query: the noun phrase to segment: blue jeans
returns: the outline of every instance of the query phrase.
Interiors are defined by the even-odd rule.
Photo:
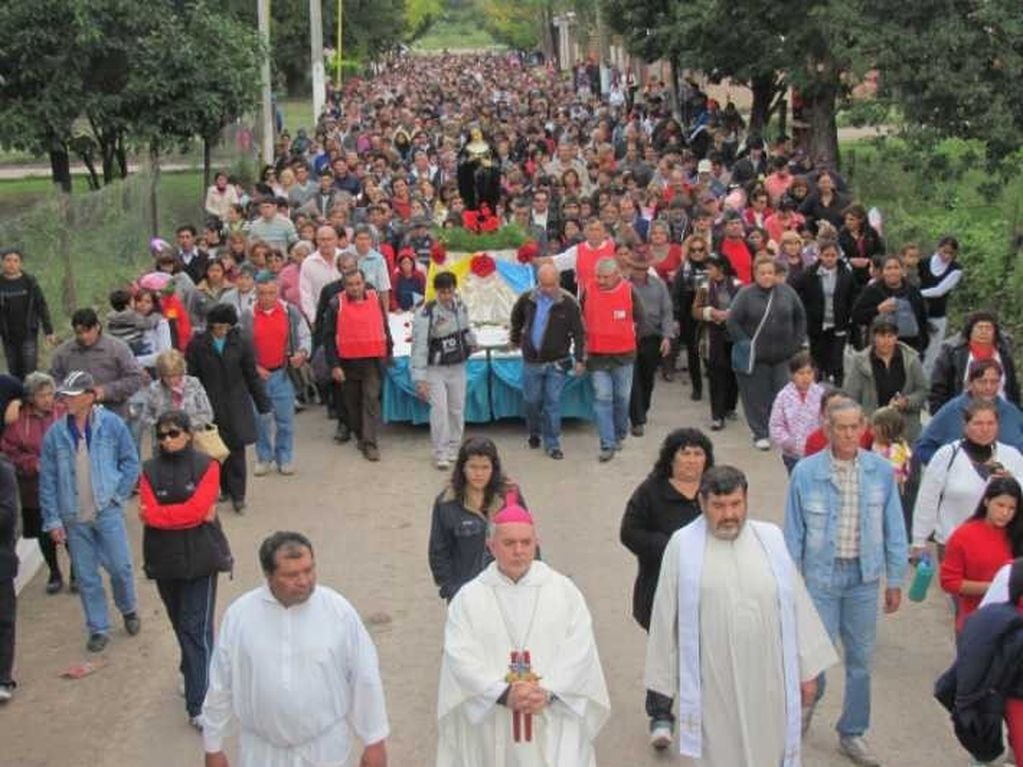
[[[844,653],[845,677],[845,689],[842,713],[836,727],[840,736],[860,736],[869,728],[870,710],[870,668],[875,642],[880,581],[863,582],[858,559],[836,559],[831,588],[824,590],[811,590],[810,594],[831,640],[835,643],[840,638]],[[823,696],[825,687],[825,674],[819,676],[818,699]]]
[[[293,458],[295,403],[295,391],[284,367],[271,373],[264,383],[267,393],[272,405],[272,412],[264,416],[257,413],[257,439],[256,446],[257,460],[263,463],[271,463],[275,461],[279,467],[290,464]],[[275,426],[276,434],[271,438]]]
[[[546,362],[542,363],[524,363],[522,370],[522,384],[527,428],[530,436],[542,436],[545,450],[560,449],[561,417],[561,397],[566,378],[566,372],[559,362]]]
[[[118,506],[112,506],[99,512],[92,521],[67,523],[65,527],[89,634],[108,634],[110,627],[106,597],[99,569],[101,565],[109,573],[115,605],[122,614],[134,613],[137,605],[130,548],[125,527],[123,509]]]
[[[593,370],[591,374],[594,388],[594,408],[600,439],[600,446],[602,450],[614,449],[617,443],[626,437],[629,425],[629,408],[634,366],[632,362],[605,370]]]

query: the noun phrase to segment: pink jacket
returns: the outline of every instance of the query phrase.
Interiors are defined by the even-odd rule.
[[[820,410],[823,387],[817,383],[812,383],[805,396],[800,395],[794,384],[790,382],[778,394],[772,406],[769,424],[770,440],[787,456],[803,457],[807,437],[820,426]]]
[[[299,287],[300,267],[298,264],[292,262],[285,265],[282,269],[278,276],[278,282],[280,289],[280,296],[283,300],[301,310],[301,303]]]

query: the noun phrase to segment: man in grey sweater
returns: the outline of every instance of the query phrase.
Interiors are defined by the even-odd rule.
[[[732,304],[727,322],[727,329],[734,346],[749,342],[751,366],[745,370],[735,369],[745,416],[753,434],[755,448],[769,450],[768,427],[771,407],[777,394],[789,381],[787,360],[804,345],[806,337],[806,317],[803,305],[794,290],[777,277],[771,257],[761,256],[754,262],[754,283],[741,289]]]
[[[630,401],[631,432],[634,437],[643,435],[657,372],[663,358],[670,354],[673,340],[676,334],[672,299],[665,283],[650,268],[650,257],[646,252],[637,251],[631,257],[629,278],[644,307],[644,318],[637,328],[637,350]]]
[[[96,312],[90,308],[76,310],[71,320],[75,338],[64,342],[55,349],[51,362],[51,375],[58,381],[63,381],[72,371],[84,371],[91,375],[95,383],[96,401],[123,418],[128,419],[128,400],[147,383],[145,374],[128,345],[119,339],[104,335]]]
[[[476,346],[476,339],[469,322],[467,309],[456,293],[457,280],[453,273],[441,272],[434,276],[433,286],[437,298],[423,304],[414,313],[412,333],[411,376],[418,397],[430,404],[430,428],[434,463],[439,470],[447,470],[456,459],[464,431],[464,410],[466,390],[466,362]]]

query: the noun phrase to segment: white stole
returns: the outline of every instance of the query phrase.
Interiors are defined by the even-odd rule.
[[[702,754],[702,697],[700,657],[700,595],[707,531],[705,518],[700,516],[680,531],[678,609],[679,662],[679,742],[681,755],[699,759]],[[764,549],[777,584],[781,624],[786,717],[785,755],[782,767],[799,767],[801,740],[801,701],[795,607],[792,578],[793,566],[782,536],[777,527],[750,520],[746,522]]]

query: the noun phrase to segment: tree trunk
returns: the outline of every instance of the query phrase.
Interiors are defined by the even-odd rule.
[[[776,82],[774,72],[760,74],[750,79],[750,87],[752,94],[752,101],[748,131],[750,135],[763,136],[769,120],[771,107],[776,91]]]
[[[826,82],[820,82],[807,89],[804,94],[805,112],[809,125],[809,132],[807,149],[815,167],[837,169],[839,157],[836,117],[836,100],[838,92],[837,84]]]
[[[126,179],[128,175],[128,163],[124,141],[124,133],[122,132],[118,135],[115,155],[119,170],[120,178]]]
[[[203,137],[203,186],[201,192],[203,204],[205,200],[205,192],[209,187],[211,183],[211,141],[209,137]]]
[[[679,102],[679,63],[680,65],[679,56],[676,52],[671,52],[668,59],[669,63],[670,81],[670,85],[669,102],[672,115],[678,120],[682,118]]]
[[[159,232],[158,197],[158,188],[160,172],[159,157],[159,146],[155,141],[150,144],[150,153],[151,173],[149,195],[151,226],[151,233],[153,237],[158,236]]]
[[[70,159],[67,147],[55,140],[51,143],[51,149],[49,153],[51,166],[52,181],[57,186],[65,193],[70,194],[72,191],[72,182],[70,168]]]

